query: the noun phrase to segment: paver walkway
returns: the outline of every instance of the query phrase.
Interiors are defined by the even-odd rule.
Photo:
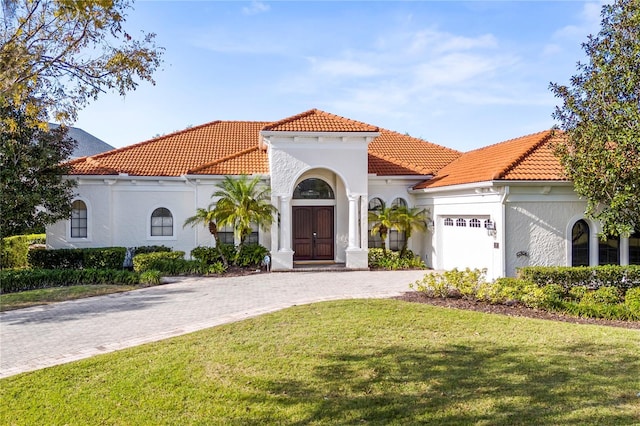
[[[425,271],[351,271],[341,272],[260,273],[246,276],[223,278],[186,278],[175,283],[128,292],[90,298],[0,313],[0,378],[68,362],[171,337],[222,324],[240,320],[292,306],[320,301],[355,298],[375,298],[390,297],[409,291],[409,284],[425,275]]]

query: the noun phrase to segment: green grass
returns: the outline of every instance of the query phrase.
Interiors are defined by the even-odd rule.
[[[585,425],[640,425],[640,332],[632,330],[508,317],[388,300],[351,300],[296,307],[264,316],[65,365],[11,377],[0,381],[0,424],[140,425],[154,424],[259,425],[355,424],[522,425],[558,424]]]
[[[4,294],[0,294],[0,312],[63,301],[114,293],[133,290],[139,286],[115,285],[79,285],[77,286],[59,287]]]

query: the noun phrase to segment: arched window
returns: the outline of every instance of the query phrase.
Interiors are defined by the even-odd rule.
[[[373,227],[373,223],[369,223],[369,227],[368,246],[370,248],[382,248],[382,240],[379,234],[371,235],[371,228]],[[368,204],[368,211],[378,211],[382,210],[383,205],[383,201],[379,198],[375,197],[370,200]]]
[[[407,207],[407,203],[404,199],[397,197],[399,198],[395,198],[391,204],[391,207]]]
[[[466,220],[462,218],[458,218],[456,221],[456,226],[459,227],[466,227],[467,225]]]
[[[475,228],[481,228],[481,223],[479,219],[475,218],[474,218],[470,220],[469,225],[470,227]]]
[[[579,220],[573,225],[572,232],[572,244],[571,248],[572,252],[572,259],[571,266],[589,266],[590,236],[590,231],[589,226],[585,220]]]
[[[404,245],[406,241],[406,236],[404,231],[400,231],[393,229],[389,231],[389,248],[392,250],[400,250]],[[403,207],[407,207],[407,202],[402,198],[398,197],[393,200],[391,204],[391,208]]]
[[[86,205],[82,200],[77,200],[72,203],[71,223],[70,236],[73,238],[86,238],[88,229],[87,216],[88,218]]]
[[[158,208],[153,211],[151,218],[151,236],[173,236],[173,217],[171,213],[168,209],[164,208]]]
[[[298,184],[293,193],[293,199],[334,199],[335,197],[332,188],[324,180],[316,178],[310,178],[304,180]]]
[[[634,265],[640,265],[640,231],[635,231],[629,238],[629,264]]]
[[[452,218],[446,218],[444,221],[444,226],[454,226],[454,222]]]

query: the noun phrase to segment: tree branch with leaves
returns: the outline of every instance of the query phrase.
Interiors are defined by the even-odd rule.
[[[572,77],[568,86],[551,83],[550,90],[563,101],[563,105],[557,107],[553,116],[561,123],[560,128],[565,132],[563,140],[555,149],[568,176],[573,181],[576,192],[587,199],[587,216],[600,221],[603,227],[603,235],[629,235],[640,228],[640,0],[618,0],[602,7],[601,31],[595,36],[590,36],[583,46],[589,62],[577,64],[578,74]]]

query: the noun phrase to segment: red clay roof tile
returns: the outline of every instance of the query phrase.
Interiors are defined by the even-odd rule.
[[[267,125],[262,130],[269,131],[287,131],[310,132],[378,132],[378,127],[332,114],[317,109],[313,109]]]
[[[185,174],[220,175],[233,174],[269,174],[268,154],[259,148],[260,131],[373,132],[381,133],[368,146],[368,173],[383,176],[414,175],[419,176],[435,175],[434,179],[418,184],[417,189],[497,179],[564,179],[559,165],[547,143],[550,138],[549,131],[523,137],[463,154],[457,151],[416,138],[314,109],[277,122],[215,121],[129,146],[93,156],[70,161],[72,175],[107,175],[128,174],[132,176],[179,176]]]
[[[460,156],[460,152],[416,138],[385,129],[380,129],[381,134],[370,143],[368,149],[370,156],[378,157],[378,161],[369,161],[369,173],[380,175],[432,175],[445,166]],[[397,168],[391,168],[391,163]],[[379,160],[385,160],[384,164]]]
[[[413,188],[417,189],[441,187],[446,186],[497,180],[567,180],[558,159],[554,156],[551,146],[555,138],[561,137],[559,133],[551,131],[543,131],[468,152],[440,170],[433,179],[422,182]]]

